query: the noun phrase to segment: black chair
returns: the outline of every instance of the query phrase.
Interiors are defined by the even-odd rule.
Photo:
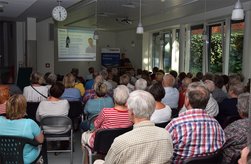
[[[34,146],[38,146],[40,143],[37,142],[37,141],[27,138],[15,136],[0,136],[0,163],[3,164],[24,164],[23,157],[23,151],[25,144],[29,144]],[[47,148],[43,146],[39,156],[38,157],[33,163],[37,163],[36,162],[42,154],[43,156],[44,163],[47,163],[47,156],[46,151],[43,150]]]
[[[69,142],[69,144],[68,149],[63,148],[59,149],[47,150],[47,152],[69,152],[71,157],[70,159],[70,163],[73,163],[73,135],[72,122],[70,118],[66,116],[45,116],[47,117],[43,117],[40,122],[41,128],[44,132],[45,138],[47,143],[49,142],[53,142],[64,141]]]
[[[222,151],[220,150],[216,151],[215,153],[204,156],[197,157],[193,157],[185,160],[184,163],[185,164],[221,164],[222,158]]]
[[[39,124],[36,119],[36,115],[37,109],[39,105],[40,102],[27,102],[27,109],[26,110],[27,118],[29,118],[33,120],[37,123]]]
[[[76,131],[79,127],[79,126],[81,119],[83,108],[82,102],[80,101],[68,101],[70,106],[69,113],[68,112],[68,116],[72,121],[74,131],[75,129]]]
[[[94,142],[94,146],[95,147],[91,148],[87,145],[84,145],[83,148],[83,161],[86,161],[84,160],[85,154],[85,150],[89,151],[88,152],[89,160],[89,164],[92,164],[93,162],[93,156],[98,155],[96,154],[102,155],[106,155],[112,144],[115,138],[131,130],[132,130],[132,125],[131,127],[125,128],[104,129],[98,130],[96,133],[95,139]]]
[[[170,121],[166,122],[160,123],[155,123],[155,126],[162,128],[165,128]]]

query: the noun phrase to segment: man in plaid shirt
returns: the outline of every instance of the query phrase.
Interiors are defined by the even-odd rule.
[[[166,126],[166,130],[171,134],[173,141],[173,146],[174,150],[173,157],[173,163],[177,164],[182,163],[187,159],[192,157],[203,156],[215,152],[222,147],[225,141],[225,135],[223,130],[217,121],[213,117],[209,116],[205,110],[204,110],[206,106],[210,96],[209,92],[201,82],[195,82],[190,84],[187,90],[185,100],[185,104],[187,111],[179,115],[179,117],[174,119]]]

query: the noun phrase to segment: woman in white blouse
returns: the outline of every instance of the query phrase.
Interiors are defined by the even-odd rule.
[[[152,85],[148,88],[148,92],[150,92],[153,96],[156,102],[155,109],[155,110],[150,119],[152,122],[156,123],[160,123],[167,122],[171,120],[171,116],[172,112],[171,108],[167,105],[163,104],[161,101],[162,99],[165,95],[165,91],[162,85],[158,83]]]
[[[31,84],[31,85],[25,87],[23,91],[23,95],[24,95],[28,103],[29,102],[40,102],[46,100],[48,96],[48,88],[46,86],[42,86],[43,82],[44,84],[44,79],[42,75],[39,73],[36,72],[32,73],[30,78]]]

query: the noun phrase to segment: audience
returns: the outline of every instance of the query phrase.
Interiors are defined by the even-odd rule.
[[[63,84],[59,82],[56,82],[56,83],[52,85],[49,91],[50,95],[47,100],[48,101],[43,101],[39,103],[36,114],[36,119],[39,123],[41,119],[41,118],[47,116],[68,116],[69,109],[70,107],[68,101],[64,99],[60,99],[61,95],[63,94],[65,89]]]
[[[171,107],[169,108],[176,108],[178,107],[179,93],[177,89],[175,87],[174,89],[175,79],[171,74],[166,74],[163,78],[162,84],[165,90],[165,96],[162,100],[162,104],[163,103],[167,105]]]
[[[165,91],[162,85],[158,83],[152,85],[148,88],[148,92],[151,93],[155,100],[156,101],[155,108],[154,112],[151,117],[150,120],[155,123],[160,123],[167,122],[171,120],[172,111],[170,107],[169,106],[162,103],[161,101],[162,99],[165,95]]]
[[[40,143],[44,143],[44,136],[41,130],[37,124],[33,121],[34,120],[22,118],[25,116],[26,112],[26,107],[27,105],[25,97],[22,95],[12,95],[14,96],[10,97],[6,104],[6,117],[4,116],[0,116],[0,135],[15,136],[28,138],[33,139]],[[38,147],[35,147],[31,145],[27,144],[24,148],[23,158],[25,164],[33,163],[37,158],[39,156],[40,150]]]
[[[208,154],[213,153],[218,150],[222,147],[225,141],[225,135],[223,130],[217,121],[213,117],[209,116],[205,110],[207,104],[210,97],[210,94],[207,88],[202,83],[198,82],[193,82],[188,87],[187,92],[185,100],[185,105],[187,109],[184,113],[180,114],[178,118],[174,118],[166,127],[166,130],[172,135],[174,151],[173,156],[173,163],[183,163],[187,159],[193,157],[202,156]]]
[[[95,146],[94,145],[95,135],[97,131],[101,129],[116,128],[124,128],[128,127],[132,125],[132,123],[129,119],[128,114],[128,110],[126,106],[125,105],[127,100],[129,96],[129,91],[127,87],[123,85],[119,85],[114,91],[114,96],[115,106],[112,108],[103,108],[97,117],[94,122],[94,131],[92,132],[88,131],[83,133],[82,136],[82,143],[83,145],[87,144],[91,147]]]
[[[46,100],[48,96],[48,88],[46,86],[42,86],[43,83],[44,85],[44,79],[42,75],[42,74],[35,72],[33,73],[32,73],[30,78],[31,84],[32,85],[24,87],[23,92],[23,94],[28,102],[40,102]]]
[[[65,99],[69,101],[81,101],[81,94],[79,89],[75,88],[74,89],[75,83],[75,76],[73,74],[69,73],[65,75],[63,79],[63,83],[65,88],[64,92],[61,97],[61,99]]]
[[[249,111],[249,93],[243,93],[238,96],[238,99],[237,106],[239,114],[242,119],[238,120],[234,122],[229,125],[224,129],[226,137],[226,142],[224,146],[223,154],[223,158],[222,163],[227,164],[231,163],[231,160],[235,160],[235,157],[237,157],[240,155],[240,151],[245,147],[247,146],[247,136],[249,135],[248,131],[250,127],[249,126],[249,121],[248,117]]]
[[[116,138],[115,139],[108,153],[105,158],[105,162],[100,160],[95,163],[105,163],[109,164],[122,163],[120,164],[127,163],[131,164],[136,163],[147,164],[153,163],[151,164],[171,163],[171,159],[173,150],[172,141],[170,134],[166,132],[163,128],[156,127],[153,122],[150,121],[150,117],[154,111],[155,105],[155,101],[152,95],[145,91],[140,90],[136,90],[131,93],[127,102],[129,113],[129,117],[134,123],[133,130],[126,133]]]

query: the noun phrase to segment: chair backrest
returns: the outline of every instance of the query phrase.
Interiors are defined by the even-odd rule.
[[[125,128],[106,129],[102,129],[97,131],[96,134],[94,143],[94,147],[93,150],[97,152],[99,154],[103,154],[103,155],[107,154],[107,153],[111,146],[115,138],[131,130],[132,130],[132,125],[131,127]]]
[[[36,121],[36,115],[37,109],[39,105],[40,102],[27,102],[27,110],[26,108],[27,117],[35,121]]]
[[[30,144],[37,147],[38,143],[31,139],[27,138],[20,137],[14,136],[0,136],[0,163],[3,164],[22,164],[24,163],[23,158],[23,149],[25,144]]]
[[[160,123],[155,123],[155,126],[163,128],[167,127],[166,126],[170,121],[166,122]]]
[[[70,118],[66,116],[46,116],[42,118],[40,122],[41,127],[44,132],[44,134],[63,134],[69,132],[72,128],[72,122]]]
[[[83,106],[81,101],[68,101],[70,106],[69,113],[68,112],[68,117],[72,119],[73,118],[79,117],[82,113],[83,109]]]
[[[215,153],[204,156],[190,158],[184,161],[184,164],[220,164],[222,159],[222,151],[220,150],[216,151]]]

